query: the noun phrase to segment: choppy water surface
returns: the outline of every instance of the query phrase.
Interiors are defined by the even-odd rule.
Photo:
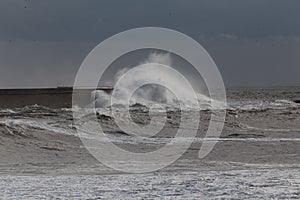
[[[64,199],[80,199],[84,198],[89,199],[148,199],[159,199],[163,198],[172,199],[226,198],[245,199],[295,199],[299,198],[300,193],[299,189],[300,183],[300,173],[299,169],[266,169],[264,170],[243,170],[221,171],[205,171],[195,172],[191,171],[171,172],[130,175],[105,175],[99,176],[95,175],[77,176],[2,176],[0,179],[0,186],[2,189],[2,197],[5,199],[19,199],[21,198],[32,199],[36,198],[41,199],[59,198]]]
[[[194,199],[203,198],[235,198],[240,199],[277,198],[300,198],[300,105],[292,101],[300,98],[300,88],[276,88],[274,89],[237,89],[228,91],[228,104],[223,104],[221,108],[227,111],[224,129],[219,138],[205,138],[205,134],[212,110],[207,102],[203,103],[201,108],[197,110],[190,108],[183,112],[172,106],[166,107],[166,122],[162,131],[158,134],[149,138],[140,138],[123,131],[115,124],[114,117],[118,117],[126,123],[128,113],[122,112],[121,106],[117,116],[111,115],[111,108],[99,108],[94,112],[87,112],[84,118],[79,119],[80,126],[76,128],[73,120],[72,109],[54,109],[38,106],[29,106],[24,108],[0,109],[0,185],[2,198],[9,199],[73,198],[78,199],[97,198],[101,199],[162,198]],[[178,160],[170,166],[158,172],[142,174],[122,174],[112,169],[107,168],[92,157],[80,141],[77,131],[81,131],[85,137],[90,137],[96,130],[92,127],[87,129],[86,124],[93,118],[97,119],[108,138],[117,145],[130,151],[137,152],[147,152],[160,148],[171,140],[179,127],[181,115],[191,121],[195,120],[192,114],[196,112],[200,112],[200,122],[196,137],[190,149]],[[150,119],[147,106],[140,104],[133,104],[130,109],[130,117],[136,123],[142,126],[147,125]],[[203,141],[218,141],[213,151],[203,159],[198,159],[198,152]],[[181,137],[176,142],[183,143],[191,138]],[[162,111],[158,109],[153,111],[156,116],[164,115]],[[187,131],[191,127],[182,127]],[[157,125],[163,122],[157,120]]]

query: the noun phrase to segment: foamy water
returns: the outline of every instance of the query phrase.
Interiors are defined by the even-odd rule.
[[[142,137],[135,137],[120,130],[114,123],[114,117],[111,113],[113,107],[100,108],[83,110],[85,117],[79,120],[77,131],[84,131],[86,138],[92,135],[98,130],[86,126],[92,118],[98,119],[109,140],[120,146],[129,147],[136,150],[155,147],[169,143],[179,126],[181,116],[194,121],[192,112],[200,112],[202,117],[200,121],[204,126],[199,127],[200,136],[195,138],[183,137],[177,138],[176,142],[184,143],[190,140],[194,141],[193,145],[183,160],[162,172],[139,174],[119,174],[102,166],[92,158],[86,159],[90,156],[85,150],[84,146],[79,142],[73,121],[72,111],[81,108],[65,109],[52,109],[40,106],[31,106],[23,108],[7,109],[0,109],[0,135],[1,160],[0,167],[3,173],[0,177],[1,199],[49,199],[53,198],[66,199],[160,199],[199,199],[218,198],[255,199],[284,199],[299,198],[300,178],[300,151],[298,147],[300,142],[300,128],[299,124],[300,106],[287,97],[298,93],[292,90],[284,95],[276,90],[258,100],[255,93],[245,97],[244,91],[233,91],[237,94],[231,96],[234,100],[229,101],[225,108],[227,115],[225,123],[225,128],[220,138],[204,137],[205,125],[213,111],[208,106],[198,110],[187,109],[182,114],[176,106],[168,105],[163,109],[158,108],[152,110],[155,115],[162,115],[167,112],[166,130],[160,135],[148,138]],[[130,113],[139,125],[144,125],[149,122],[148,105],[134,104],[130,108]],[[209,153],[208,160],[199,160],[197,153],[203,141],[217,141],[216,152]],[[118,109],[118,117],[126,123],[128,113],[124,113],[121,106],[114,108]],[[187,130],[191,127],[182,127]]]
[[[147,174],[131,175],[105,175],[99,176],[95,175],[77,176],[4,176],[0,177],[0,187],[2,191],[2,198],[7,199],[53,199],[53,198],[66,199],[159,199],[163,198],[168,199],[203,199],[214,198],[247,199],[287,199],[298,198],[300,195],[300,169],[261,169],[259,170],[242,170],[220,171],[199,171],[171,172],[160,172]]]

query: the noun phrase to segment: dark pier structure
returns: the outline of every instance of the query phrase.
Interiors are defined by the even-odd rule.
[[[73,92],[77,95],[81,95],[78,104],[82,106],[89,104],[91,100],[91,92],[95,90],[87,87],[80,88],[73,91],[72,87],[58,87],[56,88],[44,88],[22,89],[0,89],[0,108],[15,108],[33,105],[37,105],[44,106],[52,108],[68,108],[72,107],[72,98]],[[111,94],[113,88],[109,87],[99,87],[95,89],[97,90],[101,90]]]

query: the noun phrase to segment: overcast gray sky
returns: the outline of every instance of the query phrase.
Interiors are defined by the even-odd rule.
[[[98,43],[115,34],[128,29],[140,27],[152,26],[170,28],[186,34],[198,41],[205,47],[216,63],[220,70],[227,87],[238,86],[277,86],[300,85],[300,1],[295,0],[159,0],[69,0],[0,0],[0,87],[47,87],[72,85],[76,73],[81,63],[86,56]]]

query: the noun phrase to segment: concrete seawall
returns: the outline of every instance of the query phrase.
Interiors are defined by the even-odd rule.
[[[72,101],[73,87],[59,87],[57,88],[30,89],[0,89],[0,108],[14,108],[27,106],[34,105],[39,105],[48,107],[53,108],[68,108],[72,107]],[[74,92],[82,97],[78,103],[81,107],[90,103],[91,93],[94,89],[86,88],[81,88],[83,89],[78,89]],[[102,90],[108,93],[112,92],[112,88],[108,87],[100,87],[96,90]]]

